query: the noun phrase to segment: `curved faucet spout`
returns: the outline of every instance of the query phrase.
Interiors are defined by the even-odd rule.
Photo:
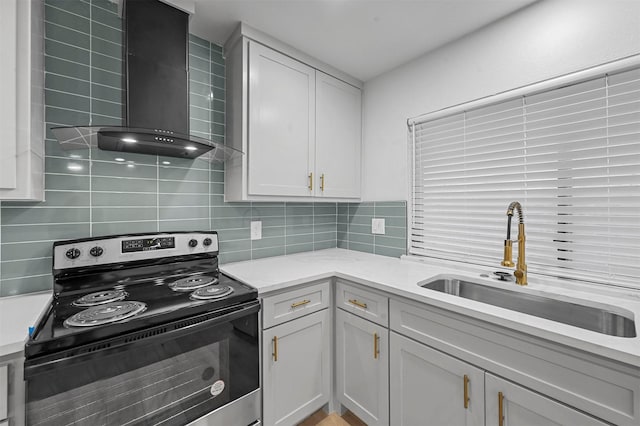
[[[520,203],[518,201],[514,201],[509,204],[507,211],[507,215],[511,217],[512,215],[513,217],[514,210],[517,210],[519,221],[520,224],[524,224],[524,220],[522,207]]]
[[[527,285],[527,266],[525,262],[525,243],[524,216],[522,206],[518,201],[514,201],[509,204],[506,215],[508,216],[507,235],[504,245],[504,256],[501,265],[508,267],[517,267],[513,274],[516,278],[516,283],[520,285]],[[513,263],[512,256],[511,223],[514,211],[517,211],[519,223],[518,226],[518,254],[517,265]]]

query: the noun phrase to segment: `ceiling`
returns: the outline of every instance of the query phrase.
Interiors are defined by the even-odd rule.
[[[219,44],[224,44],[237,25],[241,21],[326,63],[363,81],[370,79],[454,40],[459,38],[534,2],[536,0],[172,0],[164,0],[173,3],[185,2],[195,3],[195,13],[190,20],[190,31],[196,35]]]

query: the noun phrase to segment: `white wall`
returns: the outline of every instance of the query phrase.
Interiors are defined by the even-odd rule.
[[[640,53],[640,0],[544,0],[505,18],[470,35],[371,80],[365,83],[363,105],[363,199],[367,201],[406,200],[409,187],[407,165],[407,118],[437,110]]]

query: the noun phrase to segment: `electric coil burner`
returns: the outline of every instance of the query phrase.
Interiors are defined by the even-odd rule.
[[[88,327],[106,324],[117,321],[120,321],[136,315],[147,309],[144,303],[133,301],[121,301],[108,303],[92,307],[75,314],[64,321],[64,325],[70,327],[74,326],[81,327]]]
[[[41,317],[25,347],[25,367],[27,424],[49,425],[72,424],[81,426],[106,425],[184,425],[201,420],[205,424],[246,425],[256,422],[260,416],[258,326],[259,303],[255,289],[220,273],[218,266],[218,237],[216,232],[183,232],[111,236],[56,242],[53,247],[53,300]]]
[[[234,291],[232,287],[226,286],[222,286],[211,285],[199,288],[191,294],[191,298],[200,300],[215,299],[225,297],[230,294]]]
[[[112,289],[88,294],[81,297],[73,302],[71,303],[75,306],[82,307],[90,307],[108,303],[112,302],[116,302],[124,299],[128,294],[122,290]]]
[[[218,283],[218,279],[214,277],[208,276],[194,276],[180,279],[174,282],[169,284],[169,287],[175,291],[186,292],[190,292],[196,289]]]

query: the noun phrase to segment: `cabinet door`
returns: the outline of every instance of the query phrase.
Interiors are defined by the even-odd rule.
[[[317,70],[316,77],[316,169],[318,177],[316,189],[316,195],[328,197],[360,198],[361,192],[361,90]]]
[[[368,425],[389,425],[389,410],[388,339],[389,331],[385,328],[337,308],[336,313],[336,371],[338,400]]]
[[[249,87],[248,164],[248,193],[256,195],[307,196],[313,195],[310,176],[314,169],[315,145],[315,70],[297,61],[254,42],[249,42]]]
[[[44,196],[44,29],[44,5],[42,1],[30,0],[3,0],[0,15],[0,82],[0,126],[3,135],[0,141],[0,200],[23,200],[44,201]]]
[[[329,401],[330,391],[330,346],[329,311],[324,310],[274,327],[263,332],[263,418],[266,426],[283,425],[294,425],[320,408]]]
[[[487,426],[516,426],[520,425],[535,426],[555,426],[559,425],[574,426],[593,426],[598,425],[603,426],[607,424],[562,404],[488,373],[486,373],[485,379],[486,401],[486,416]],[[499,420],[502,415],[502,421]]]
[[[392,391],[390,397],[391,424],[395,426],[438,425],[484,426],[484,371],[426,346],[391,332],[390,341],[390,387]]]
[[[0,189],[15,189],[18,184],[17,180],[16,159],[17,152],[16,141],[17,137],[16,120],[16,103],[17,39],[17,16],[18,5],[17,0],[7,0],[2,5],[3,11],[0,15],[0,57],[4,58],[0,69],[0,126],[3,130],[4,135],[0,143]]]

